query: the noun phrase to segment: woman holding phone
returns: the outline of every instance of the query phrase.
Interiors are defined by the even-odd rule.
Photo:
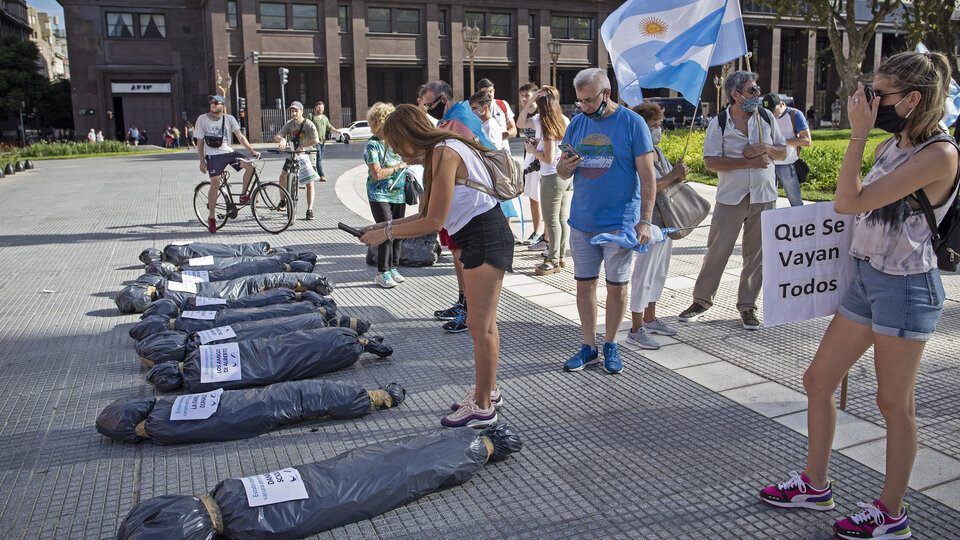
[[[419,215],[378,223],[364,229],[361,241],[373,246],[397,239],[416,237],[446,229],[460,248],[465,294],[469,310],[466,323],[474,343],[475,384],[462,399],[452,405],[453,412],[443,418],[440,423],[446,427],[484,427],[498,422],[497,409],[503,403],[496,383],[499,340],[496,318],[504,273],[511,269],[514,250],[514,237],[497,199],[483,190],[457,183],[455,179],[468,179],[493,191],[493,182],[478,152],[487,151],[483,145],[460,135],[434,127],[419,107],[403,104],[385,120],[382,133],[385,140],[407,163],[424,163],[424,188]]]

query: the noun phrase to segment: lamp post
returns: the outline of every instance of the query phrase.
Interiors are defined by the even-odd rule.
[[[259,51],[251,51],[243,60],[234,76],[235,88],[235,98],[234,105],[237,111],[236,118],[240,119],[241,117],[239,104],[240,100],[240,93],[239,86],[240,74],[244,68],[247,60],[251,60],[255,66],[259,63]],[[244,133],[246,136],[246,130],[244,127]]]
[[[462,29],[462,34],[464,45],[469,55],[470,67],[470,91],[471,93],[475,91],[474,58],[475,53],[478,47],[480,40],[480,29],[477,27],[464,26]]]
[[[552,86],[556,87],[557,84],[556,79],[556,75],[557,63],[560,55],[561,47],[561,42],[554,38],[548,44],[548,50],[550,55],[552,67]]]
[[[716,110],[719,114],[720,108],[720,93],[723,81],[719,75],[714,77],[713,82],[717,89],[717,93]]]

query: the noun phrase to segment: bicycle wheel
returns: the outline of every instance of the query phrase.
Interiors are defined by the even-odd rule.
[[[196,216],[203,226],[207,227],[207,220],[209,215],[208,206],[208,195],[211,183],[207,180],[197,185],[194,191],[194,208]],[[215,217],[218,230],[223,227],[228,219],[228,205],[229,195],[222,185],[219,187],[219,195],[216,203],[215,212]]]
[[[292,224],[294,216],[293,204],[288,191],[277,183],[270,182],[262,184],[255,189],[251,196],[251,205],[254,216],[258,223],[265,231],[276,234],[285,230]]]

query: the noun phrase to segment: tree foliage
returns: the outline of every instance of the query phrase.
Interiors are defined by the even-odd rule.
[[[38,67],[41,59],[39,50],[35,44],[29,41],[22,41],[12,34],[0,35],[0,117],[8,117],[19,112],[22,102],[25,110],[42,105],[42,97],[49,83],[46,78],[39,74]]]
[[[912,49],[921,41],[931,50],[942,52],[947,56],[952,68],[955,79],[960,78],[960,66],[954,53],[956,29],[951,26],[951,17],[954,11],[960,9],[960,0],[914,0],[903,5],[903,9],[899,13],[900,27],[909,33]]]

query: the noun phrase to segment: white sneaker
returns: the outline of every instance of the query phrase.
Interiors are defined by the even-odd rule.
[[[385,272],[377,275],[375,279],[375,283],[381,287],[389,289],[395,287],[397,284],[392,277],[391,272]]]
[[[394,268],[389,271],[394,282],[399,283],[397,284],[402,283],[406,281],[404,277],[400,275],[396,268]]]
[[[542,240],[534,244],[529,245],[527,249],[531,251],[541,251],[545,249],[550,245],[546,240]]]
[[[475,401],[475,387],[471,387],[465,397],[451,405],[451,410],[455,411],[462,407],[466,403]],[[491,403],[495,409],[499,410],[503,404],[503,398],[498,388],[490,392]]]
[[[549,257],[549,248],[545,249],[544,249],[541,254],[544,257]]]
[[[658,342],[649,335],[643,327],[634,332],[629,332],[625,341],[645,349],[655,350],[660,348],[661,346]]]
[[[642,326],[652,334],[658,334],[668,336],[674,336],[677,332],[675,329],[669,326],[660,319],[659,318],[649,322],[643,321]]]

